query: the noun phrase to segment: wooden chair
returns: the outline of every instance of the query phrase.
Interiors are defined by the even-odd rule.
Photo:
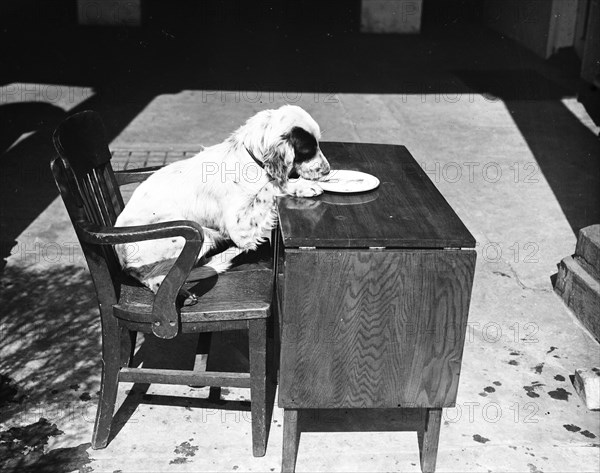
[[[204,238],[201,226],[191,221],[175,221],[135,227],[113,227],[124,205],[119,185],[142,181],[158,168],[150,168],[129,172],[113,172],[102,122],[97,112],[85,111],[67,118],[55,131],[54,143],[59,155],[51,161],[52,172],[85,255],[97,294],[102,325],[102,373],[100,397],[92,440],[93,449],[105,448],[108,442],[119,382],[129,382],[238,387],[251,388],[253,456],[264,456],[266,448],[270,410],[267,405],[267,389],[270,378],[267,374],[267,322],[270,316],[273,282],[272,258],[269,253],[267,260],[248,261],[223,274],[193,281],[190,277]],[[171,339],[181,333],[200,333],[240,329],[249,330],[249,373],[217,372],[134,368],[130,366],[137,332],[151,333],[161,338]],[[168,273],[156,295],[122,272],[112,245],[173,237],[183,237],[186,241],[182,252]],[[198,301],[193,305],[183,305],[182,289],[197,295]]]

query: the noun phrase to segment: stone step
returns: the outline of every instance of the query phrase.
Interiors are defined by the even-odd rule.
[[[600,224],[589,226],[580,230],[578,237],[575,253],[576,256],[584,260],[591,268],[594,276],[598,279],[600,274]]]
[[[574,255],[563,259],[558,266],[558,273],[555,285],[555,292],[560,295],[569,308],[573,311],[575,315],[596,339],[600,340],[600,225],[592,225],[580,230]]]
[[[600,341],[600,282],[589,272],[588,264],[576,256],[570,256],[563,259],[558,266],[558,273],[554,289],[581,322],[591,333],[596,339]]]
[[[576,391],[586,405],[589,410],[596,410],[600,409],[600,367],[594,367],[590,369],[577,369],[575,373],[573,384]]]

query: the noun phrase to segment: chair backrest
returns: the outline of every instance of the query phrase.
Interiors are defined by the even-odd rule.
[[[53,136],[54,144],[59,156],[52,160],[51,166],[53,174],[63,200],[76,231],[79,225],[87,222],[104,226],[113,226],[124,205],[123,200],[110,161],[111,157],[102,120],[97,112],[85,111],[70,116],[58,126]],[[108,290],[106,296],[112,300],[115,296],[108,286],[116,287],[116,277],[121,274],[121,268],[113,248],[109,245],[92,245],[79,239],[100,299],[99,285]]]
[[[102,120],[97,112],[89,111],[84,111],[71,116],[61,123],[54,133],[54,144],[61,158],[66,165],[74,174],[86,213],[90,221],[100,225],[113,226],[124,206],[122,197],[114,175],[110,161],[111,157]]]

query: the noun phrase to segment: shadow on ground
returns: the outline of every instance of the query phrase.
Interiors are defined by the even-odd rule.
[[[484,93],[494,99],[502,100],[534,156],[539,167],[550,186],[575,234],[583,227],[600,222],[600,140],[578,120],[560,100],[573,96],[573,91],[534,70],[517,70],[467,71],[459,71],[455,74],[472,90]],[[531,170],[520,178],[527,182],[528,174],[533,174]]]
[[[89,273],[81,267],[68,266],[29,270],[9,265],[0,279],[0,354],[0,423],[8,427],[0,432],[0,470],[4,472],[39,472],[66,473],[78,468],[80,472],[90,471],[87,466],[93,456],[89,443],[80,444],[81,439],[91,438],[100,386],[101,362],[101,327],[94,288]],[[195,408],[250,411],[249,401],[222,401],[219,389],[213,389],[207,399],[147,394],[148,385],[135,384],[116,413],[110,440],[115,438],[134,413],[140,403]],[[162,369],[193,369],[198,341],[198,335],[181,335],[175,340],[162,340],[150,335],[140,338],[133,364]],[[207,370],[243,371],[248,369],[248,339],[239,332],[226,332],[213,336]],[[51,441],[77,446],[65,448],[49,448]]]
[[[13,427],[0,432],[0,467],[2,471],[66,473],[79,468],[85,472],[85,465],[91,461],[86,451],[90,444],[83,444],[70,448],[62,448],[46,451],[50,439],[55,437],[76,442],[88,430],[94,416],[99,384],[99,319],[91,281],[86,271],[75,266],[38,271],[23,271],[18,268],[8,268],[1,280],[0,304],[4,307],[0,319],[0,421]]]

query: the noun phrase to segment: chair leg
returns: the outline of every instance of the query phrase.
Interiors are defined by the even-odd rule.
[[[200,372],[204,372],[208,371],[208,358],[210,351],[212,340],[212,332],[201,332],[198,337],[194,367],[194,371]],[[217,402],[220,400],[221,392],[221,387],[215,386],[209,387],[209,395],[208,399],[213,402]],[[204,386],[194,385],[192,387],[199,388]]]
[[[208,356],[210,351],[212,336],[212,332],[201,332],[198,336],[198,340],[196,350],[196,354],[194,366],[195,371],[207,371]]]
[[[101,449],[107,447],[115,405],[118,387],[118,376],[121,365],[120,329],[115,321],[110,327],[103,327],[102,367],[102,371],[100,395],[92,440],[92,449]]]
[[[121,367],[130,367],[133,359],[136,345],[137,335],[136,331],[129,330],[125,328],[121,328]]]
[[[266,355],[266,319],[262,318],[249,321],[249,348],[251,387],[251,411],[253,454],[256,457],[260,457],[265,456],[268,433],[267,407],[266,390],[267,390]]]

